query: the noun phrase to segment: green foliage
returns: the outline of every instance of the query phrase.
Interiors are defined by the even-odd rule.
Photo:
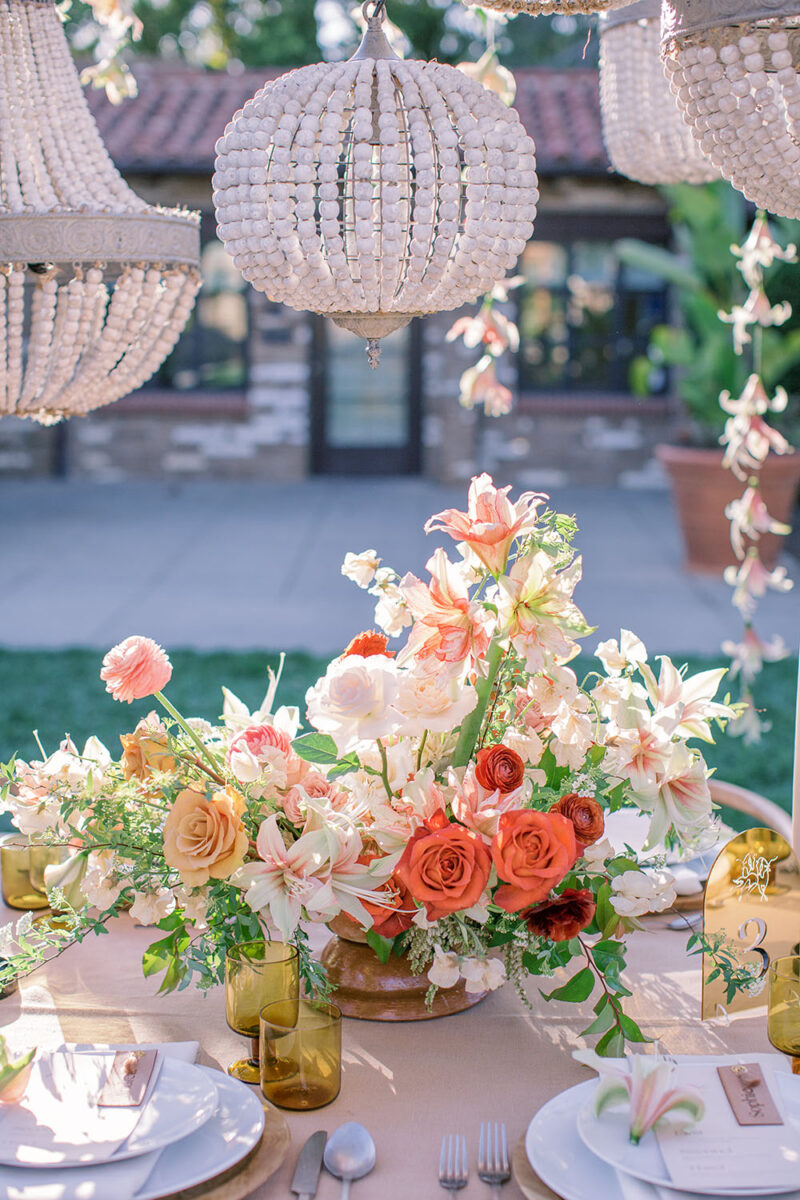
[[[726,1003],[730,1003],[741,990],[747,991],[755,982],[755,973],[753,967],[747,964],[742,964],[740,959],[741,947],[727,938],[724,932],[718,932],[708,935],[701,931],[692,934],[687,943],[687,948],[690,954],[695,955],[703,954],[712,966],[705,978],[706,984],[720,978],[725,988]]]
[[[715,446],[726,420],[717,400],[722,389],[738,395],[751,370],[748,355],[735,355],[730,326],[720,321],[718,314],[744,302],[748,291],[729,247],[743,243],[748,221],[744,199],[723,181],[699,187],[682,185],[661,189],[669,202],[676,251],[672,252],[629,238],[617,243],[617,255],[623,263],[655,273],[671,285],[682,319],[682,326],[661,325],[653,331],[647,354],[632,361],[630,376],[631,388],[639,395],[648,395],[656,368],[674,367],[678,391],[691,421],[690,440]],[[763,330],[762,376],[768,390],[780,383],[792,382],[786,377],[800,361],[800,328],[791,325]],[[800,265],[785,265],[772,273],[770,290],[774,301],[800,296]],[[800,225],[796,222],[774,222],[776,234],[784,243],[800,239]]]

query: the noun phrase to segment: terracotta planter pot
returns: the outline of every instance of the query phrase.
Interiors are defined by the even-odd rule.
[[[336,989],[331,999],[347,1017],[377,1021],[420,1021],[450,1015],[471,1008],[485,998],[488,993],[467,993],[463,980],[452,988],[438,990],[431,1009],[425,1006],[425,995],[430,985],[426,976],[413,974],[406,958],[392,954],[384,965],[367,944],[363,932],[348,918],[337,918],[329,924],[335,935],[324,948],[321,959],[330,980]]]
[[[736,560],[730,541],[730,523],[723,513],[727,504],[741,496],[746,486],[722,465],[722,451],[660,444],[656,449],[656,455],[667,471],[684,542],[686,567],[691,571],[718,574]],[[769,513],[777,520],[791,524],[800,485],[800,452],[782,456],[770,455],[760,474],[761,488]],[[772,534],[761,535],[758,546],[762,560],[770,570],[775,566],[784,548],[785,538]]]

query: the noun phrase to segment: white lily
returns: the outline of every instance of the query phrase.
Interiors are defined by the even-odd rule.
[[[682,1124],[687,1127],[701,1121],[705,1111],[703,1099],[697,1089],[673,1087],[675,1069],[673,1063],[659,1057],[639,1054],[628,1057],[626,1071],[612,1064],[610,1060],[602,1058],[592,1051],[574,1051],[572,1057],[596,1070],[601,1076],[594,1098],[594,1112],[599,1118],[605,1110],[629,1106],[631,1117],[629,1138],[637,1146],[643,1136],[662,1121],[669,1114],[683,1114]]]

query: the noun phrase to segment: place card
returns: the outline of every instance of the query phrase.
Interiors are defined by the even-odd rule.
[[[788,1114],[777,1080],[770,1066],[764,1072],[764,1077],[783,1124],[740,1125],[729,1102],[716,1066],[712,1064],[682,1064],[679,1068],[675,1082],[678,1087],[689,1086],[698,1089],[706,1106],[705,1115],[697,1125],[684,1129],[663,1125],[655,1130],[659,1148],[672,1181],[677,1188],[700,1193],[712,1188],[718,1191],[745,1194],[765,1188],[797,1188],[800,1154],[800,1125],[795,1117]],[[792,1086],[792,1077],[787,1075],[788,1086]]]
[[[735,1117],[739,1125],[776,1125],[783,1124],[783,1120],[774,1101],[760,1065],[755,1063],[716,1067],[720,1080]]]
[[[158,1051],[150,1050],[117,1051],[106,1073],[105,1082],[97,1099],[98,1106],[119,1107],[137,1107],[144,1101],[150,1079],[158,1058]]]

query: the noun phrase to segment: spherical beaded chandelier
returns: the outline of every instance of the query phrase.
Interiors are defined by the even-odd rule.
[[[478,6],[483,9],[497,11],[507,16],[525,14],[533,16],[544,15],[590,15],[615,10],[626,6],[631,0],[463,0],[468,7]]]
[[[662,55],[668,79],[679,108],[704,153],[728,181],[758,207],[783,216],[800,217],[800,0],[664,0],[662,11]]]
[[[639,0],[632,4],[599,18],[600,50],[600,91],[603,137],[611,164],[618,173],[647,185],[682,183],[698,184],[719,178],[719,172],[703,154],[682,117],[668,85],[660,59],[660,0]]]
[[[149,207],[126,185],[109,158],[85,99],[53,0],[0,0],[0,414],[12,414],[48,423],[110,403],[140,386],[156,370],[175,344],[189,316],[199,284],[199,228],[192,214]]]
[[[421,315],[459,307],[485,293],[514,266],[531,235],[538,196],[534,146],[515,112],[484,86],[454,68],[434,62],[404,61],[396,57],[382,31],[383,0],[362,6],[368,27],[358,52],[347,62],[308,65],[267,84],[236,114],[218,143],[213,190],[220,235],[240,272],[259,291],[294,308],[328,315],[339,325],[367,339],[371,366],[378,365],[378,339]]]

